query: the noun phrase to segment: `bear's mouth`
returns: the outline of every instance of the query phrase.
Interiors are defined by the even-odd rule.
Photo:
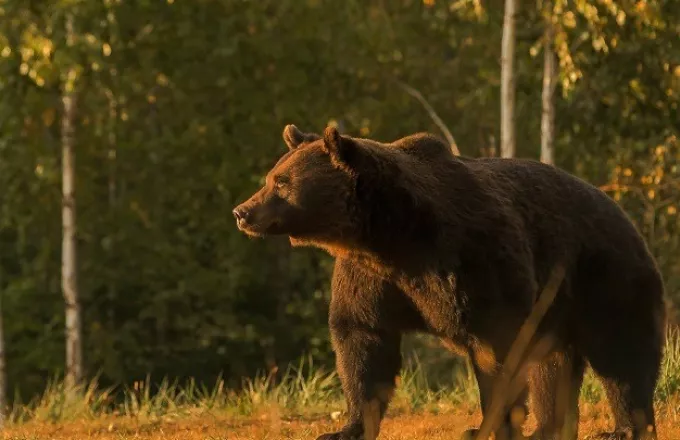
[[[265,235],[257,231],[247,228],[240,228],[240,230],[248,236],[252,238],[263,238],[264,236]]]
[[[256,225],[250,224],[244,221],[238,221],[237,224],[238,229],[245,234],[250,237],[254,237],[259,238],[265,235],[264,231],[260,230]]]
[[[278,232],[279,226],[279,222],[274,221],[265,225],[261,224],[252,224],[245,222],[237,222],[237,226],[240,231],[251,237],[258,238],[262,238],[269,235],[279,235],[283,232]]]

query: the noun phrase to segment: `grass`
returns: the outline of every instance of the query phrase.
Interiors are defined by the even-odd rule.
[[[98,388],[96,379],[69,394],[58,381],[51,382],[42,396],[25,405],[16,404],[8,414],[3,438],[9,440],[30,440],[78,438],[117,439],[162,439],[180,438],[214,440],[228,439],[273,438],[312,438],[322,431],[338,428],[343,420],[345,406],[336,372],[316,367],[310,358],[305,358],[284,372],[277,381],[274,374],[260,375],[244,381],[240,390],[229,390],[220,378],[213,387],[200,386],[193,381],[181,384],[164,380],[154,385],[149,378],[119,390]],[[464,368],[447,381],[433,381],[424,362],[414,355],[403,371],[388,415],[395,418],[388,420],[383,439],[450,438],[464,429],[479,423],[476,383],[468,367]],[[680,332],[676,329],[669,332],[661,376],[656,393],[656,402],[662,426],[680,426]],[[581,398],[583,430],[611,423],[600,383],[589,370],[582,387]],[[680,427],[672,436],[666,438],[680,438]],[[269,431],[280,433],[270,438]]]

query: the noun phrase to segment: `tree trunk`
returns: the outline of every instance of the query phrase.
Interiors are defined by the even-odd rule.
[[[503,27],[502,46],[501,73],[501,156],[507,158],[515,156],[515,81],[514,77],[515,39],[515,26],[516,0],[505,0],[504,23]]]
[[[2,287],[2,279],[0,279],[0,430],[4,425],[7,407],[6,390],[7,390],[5,360],[5,345],[3,329],[3,325],[2,294],[3,294]]]
[[[65,304],[66,360],[65,386],[70,388],[79,384],[82,377],[82,356],[80,310],[78,297],[76,263],[76,209],[74,185],[75,181],[74,170],[75,163],[74,144],[74,129],[76,100],[72,82],[67,82],[64,87],[62,99],[63,109],[61,133],[62,151],[62,226],[63,230],[62,253],[62,288]]]
[[[554,164],[555,109],[554,106],[554,93],[556,85],[556,56],[554,50],[554,28],[551,19],[552,10],[550,2],[548,4],[548,18],[546,21],[546,25],[544,37],[544,64],[542,98],[541,139],[541,148],[540,161],[549,164]]]
[[[435,124],[439,127],[447,141],[454,155],[459,156],[460,152],[456,142],[453,136],[448,128],[437,114],[434,109],[420,92],[416,89],[398,80],[397,84],[405,91],[419,101]]]

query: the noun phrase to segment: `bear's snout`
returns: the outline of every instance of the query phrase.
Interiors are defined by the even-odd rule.
[[[248,224],[249,220],[251,216],[251,211],[242,205],[238,205],[232,212],[236,220],[237,225],[239,229],[241,229]]]
[[[236,224],[239,230],[250,236],[260,236],[274,232],[278,223],[278,219],[275,212],[269,204],[261,202],[261,199],[251,198],[251,199],[237,206],[232,212],[236,220]]]

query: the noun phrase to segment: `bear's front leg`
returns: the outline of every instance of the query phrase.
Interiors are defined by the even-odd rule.
[[[401,367],[401,355],[400,350],[401,334],[388,331],[362,328],[346,322],[331,322],[331,335],[336,358],[337,370],[342,383],[343,392],[347,403],[349,420],[345,426],[338,432],[321,435],[317,440],[372,440],[378,435],[380,423],[384,415],[396,384],[396,379]]]

